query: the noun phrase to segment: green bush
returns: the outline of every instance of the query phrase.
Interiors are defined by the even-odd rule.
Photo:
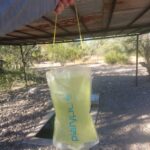
[[[50,61],[57,62],[61,63],[63,65],[68,62],[72,62],[81,58],[84,56],[85,56],[86,52],[86,48],[85,47],[81,48],[80,43],[71,43],[73,44],[69,43],[70,44],[66,43],[64,44],[58,44],[52,45],[48,45],[44,47],[43,48],[48,51],[48,54],[47,54]]]
[[[0,74],[0,92],[4,92],[4,91],[6,92],[11,90],[13,86],[15,86],[16,83],[20,83],[25,86],[24,75],[22,71],[6,71]],[[39,83],[45,83],[46,81],[45,76],[37,73],[31,72],[28,71],[27,74],[28,85]]]
[[[127,55],[116,51],[109,51],[105,56],[105,62],[109,64],[118,64],[116,63],[121,64],[127,64],[129,60],[128,59]]]
[[[20,79],[21,77],[20,73],[18,72],[14,72],[6,71],[8,72],[4,71],[6,72],[0,74],[0,91],[7,91],[11,90],[11,88],[13,84],[15,81]]]

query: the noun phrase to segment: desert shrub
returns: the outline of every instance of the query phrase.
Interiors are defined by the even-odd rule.
[[[105,56],[105,62],[109,64],[118,64],[116,63],[121,64],[127,64],[128,62],[128,58],[126,54],[115,51],[109,51]]]
[[[21,80],[22,76],[21,78],[21,73],[16,71],[17,72],[13,71],[15,72],[8,71],[4,71],[6,72],[0,74],[0,91],[7,91],[11,90],[11,86],[12,87],[14,82],[18,80]]]
[[[11,90],[14,85],[15,87],[15,84],[20,83],[25,86],[24,76],[23,72],[19,70],[20,71],[6,71],[0,74],[0,92],[2,92],[6,91],[6,92]],[[45,83],[46,81],[46,80],[45,76],[39,73],[35,73],[30,71],[27,72],[27,77],[28,85],[35,84]]]

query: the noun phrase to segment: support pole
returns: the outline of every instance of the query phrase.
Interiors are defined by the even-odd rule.
[[[26,68],[26,64],[24,56],[23,48],[21,44],[20,47],[21,56],[22,60],[23,68],[24,79],[26,87],[27,87],[27,79]]]
[[[138,68],[139,58],[138,60],[139,56],[139,35],[137,35],[136,42],[136,87],[138,87]]]

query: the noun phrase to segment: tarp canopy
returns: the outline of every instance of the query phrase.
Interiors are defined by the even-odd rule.
[[[125,36],[136,35],[150,32],[150,0],[76,0],[78,12],[83,40],[95,39],[104,38]],[[52,12],[57,2],[54,0],[0,0],[0,44],[13,44],[11,45],[21,44],[52,43],[53,39],[54,28],[55,22],[55,16]],[[78,31],[75,7],[71,6],[65,10],[62,14],[58,16],[56,43],[65,42],[70,42],[79,41],[79,31]]]
[[[39,18],[45,14],[52,12],[56,6],[58,0],[0,0],[0,36],[3,36],[8,33],[18,29],[19,28],[26,24],[28,24]]]

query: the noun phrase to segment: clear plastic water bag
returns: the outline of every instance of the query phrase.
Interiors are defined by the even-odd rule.
[[[64,67],[60,69],[54,69],[51,71],[47,72],[47,79],[51,94],[53,103],[55,110],[56,114],[54,131],[53,142],[55,146],[59,149],[65,149],[65,150],[69,149],[73,150],[84,149],[88,150],[89,148],[93,146],[98,142],[98,138],[94,124],[92,118],[90,114],[90,109],[91,103],[90,99],[91,95],[91,76],[90,69],[85,67],[73,66],[75,67]]]

